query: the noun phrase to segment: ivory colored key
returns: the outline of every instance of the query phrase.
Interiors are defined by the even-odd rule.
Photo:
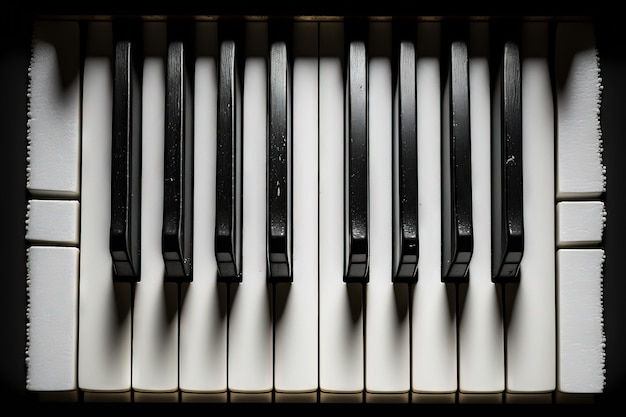
[[[111,175],[112,105],[112,31],[110,22],[88,22],[86,37],[86,56],[84,64],[82,108],[82,149],[81,242],[79,301],[79,326],[78,383],[84,394],[84,401],[103,401],[112,397],[119,401],[130,401],[132,330],[131,289],[129,283],[114,283],[112,262],[109,249],[110,207],[110,179]]]

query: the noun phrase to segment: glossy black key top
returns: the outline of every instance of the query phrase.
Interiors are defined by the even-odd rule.
[[[118,20],[113,22],[114,51],[113,86],[112,145],[111,202],[110,247],[114,271],[114,280],[121,281],[135,282],[140,281],[141,180],[142,106],[141,78],[142,68],[141,22],[131,20]]]
[[[470,120],[468,46],[467,48],[468,32],[467,22],[450,21],[442,26],[442,85],[443,89],[442,100],[442,274],[442,282],[464,282],[468,280],[468,269],[473,249],[471,166]]]
[[[267,251],[269,278],[271,282],[292,282],[291,265],[292,225],[291,207],[292,185],[291,181],[292,105],[291,95],[292,81],[291,75],[292,19],[269,21],[269,50],[268,73],[269,77],[268,94],[267,177]]]
[[[394,195],[393,206],[393,237],[394,241],[393,252],[394,269],[393,282],[402,282],[411,283],[417,281],[417,269],[419,253],[418,236],[418,188],[417,165],[417,113],[415,40],[417,31],[414,20],[401,20],[394,21],[393,33],[394,93],[393,125],[393,191]]]
[[[164,183],[164,198],[162,240],[162,249],[165,266],[165,280],[170,281],[188,282],[192,280],[193,187],[193,71],[195,43],[193,25],[186,21],[173,20],[168,22],[168,35],[166,81],[165,124]]]
[[[345,154],[346,158],[344,170],[345,184],[345,223],[346,233],[344,254],[345,260],[345,267],[344,282],[368,282],[368,255],[369,249],[368,226],[368,110],[367,97],[368,93],[367,20],[346,21],[345,30],[347,51],[346,74],[346,94],[345,111],[346,117],[345,146]]]
[[[508,20],[495,25],[492,29],[492,62],[495,66],[493,71],[492,127],[492,281],[496,283],[519,282],[519,266],[523,255],[524,245],[522,156],[522,114],[520,45],[521,31],[519,22]]]
[[[218,74],[218,90],[216,188],[215,253],[220,282],[241,282],[241,240],[242,218],[242,88],[241,76],[243,57],[243,50],[241,37],[245,28],[242,22],[225,20],[218,22],[219,51]]]

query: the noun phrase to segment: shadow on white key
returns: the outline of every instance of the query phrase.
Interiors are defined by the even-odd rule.
[[[320,108],[319,133],[320,141],[319,166],[320,172],[319,197],[320,279],[319,288],[320,386],[320,402],[362,402],[364,385],[364,346],[362,304],[362,286],[358,284],[347,284],[343,283],[344,265],[344,191],[343,186],[344,164],[344,119],[343,24],[336,22],[321,22],[320,27],[319,101],[325,104]]]
[[[176,283],[164,282],[164,266],[161,249],[161,233],[163,218],[163,176],[165,93],[165,59],[167,27],[165,22],[145,22],[143,29],[144,45],[142,123],[142,195],[141,232],[142,236],[141,279],[135,286],[133,311],[133,343],[132,382],[135,402],[178,401],[178,288]]]
[[[418,209],[420,253],[418,266],[419,278],[413,289],[411,307],[412,403],[447,403],[456,401],[457,379],[456,297],[454,286],[441,283],[441,209],[440,98],[440,71],[439,58],[440,24],[435,22],[419,22],[417,33],[417,83],[418,99],[417,103],[418,149],[418,177],[420,181],[418,193],[419,211]]]
[[[78,385],[84,392],[84,401],[105,401],[112,396],[118,401],[129,401],[131,385],[131,286],[127,283],[114,283],[111,256],[109,251],[111,154],[112,124],[112,76],[111,71],[112,35],[110,22],[89,22],[87,26],[86,55],[84,65],[82,139],[81,242],[79,300],[79,316]]]
[[[501,300],[501,286],[492,283],[491,275],[491,100],[489,63],[487,59],[489,50],[489,22],[474,22],[470,24],[469,62],[472,153],[472,183],[474,248],[470,265],[470,284],[459,284],[459,372],[459,403],[501,403],[505,384],[504,351],[504,333]]]
[[[317,402],[318,374],[318,176],[318,61],[317,51],[318,24],[314,22],[296,22],[294,26],[293,51],[294,56],[293,71],[293,165],[293,277],[293,283],[277,283],[275,290],[275,305],[274,376],[275,402]]]
[[[554,112],[548,60],[549,49],[548,25],[544,22],[527,22],[523,24],[522,57],[522,138],[525,157],[523,161],[524,183],[523,206],[524,212],[524,255],[520,267],[520,284],[505,284],[505,335],[507,357],[506,362],[507,376],[505,401],[509,403],[528,402],[540,403],[552,401],[552,393],[556,387],[556,313],[555,290],[555,223],[554,206],[555,192],[553,182],[545,179],[554,177]]]
[[[370,248],[369,282],[365,294],[365,376],[366,402],[408,402],[410,386],[410,336],[408,302],[409,293],[407,284],[392,283],[392,224],[393,183],[392,174],[392,110],[391,22],[371,22],[369,26],[369,113],[369,126]]]
[[[217,22],[198,22],[196,26],[196,56],[194,106],[195,119],[194,126],[194,213],[202,215],[194,215],[194,252],[207,255],[194,257],[194,282],[181,284],[179,354],[179,370],[181,402],[225,402],[227,398],[227,297],[226,284],[217,283],[217,267],[214,254],[215,195],[217,114]]]
[[[228,383],[231,402],[270,402],[272,398],[273,378],[273,334],[271,286],[266,283],[266,185],[266,116],[267,72],[267,22],[246,22],[246,54],[243,85],[243,130],[243,191],[242,282],[230,286],[228,342]]]

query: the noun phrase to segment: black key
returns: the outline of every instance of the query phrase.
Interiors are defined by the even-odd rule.
[[[292,23],[290,19],[269,21],[269,34],[270,38],[268,72],[269,77],[268,94],[267,177],[267,251],[269,280],[273,282],[292,282],[291,266],[292,224],[291,226],[292,189],[291,176],[292,110],[291,91],[292,83],[291,73]]]
[[[368,110],[367,99],[368,89],[367,20],[346,21],[347,60],[346,67],[346,102],[345,107],[346,121],[345,144],[345,210],[346,237],[345,242],[345,269],[344,282],[368,282],[368,253],[369,249],[368,230]]]
[[[467,45],[468,35],[467,22],[448,21],[442,27],[442,69],[443,73],[442,118],[442,282],[464,282],[468,280],[468,268],[473,249],[471,170],[470,115],[468,49]]]
[[[416,57],[415,50],[416,26],[413,20],[394,21],[393,41],[394,53],[394,76],[393,153],[393,181],[394,201],[393,226],[394,242],[393,251],[394,269],[393,282],[401,282],[412,283],[417,281],[417,269],[419,253],[418,236],[418,188],[417,165],[417,132]]]
[[[218,22],[219,51],[218,90],[216,197],[215,251],[220,282],[241,282],[241,240],[242,218],[242,93],[241,77],[243,54],[241,37],[245,28],[241,21],[224,21]]]
[[[492,28],[492,63],[496,66],[493,71],[492,124],[492,268],[492,281],[496,283],[519,282],[519,266],[523,255],[524,243],[523,212],[522,143],[522,122],[520,44],[521,30],[519,22],[511,21],[504,21]]]
[[[193,25],[189,22],[173,20],[168,23],[168,32],[165,119],[164,189],[164,204],[162,238],[162,249],[165,265],[165,280],[170,281],[187,282],[192,281],[193,186],[193,54],[195,49]]]
[[[113,264],[115,281],[140,282],[140,240],[141,184],[142,100],[141,83],[142,65],[141,24],[135,21],[118,20],[113,23],[114,52],[113,87],[112,148],[111,205],[110,249]]]

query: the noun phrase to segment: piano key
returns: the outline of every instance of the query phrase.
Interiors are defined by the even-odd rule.
[[[271,402],[273,383],[273,337],[271,285],[267,283],[266,212],[265,184],[266,180],[266,158],[267,62],[268,41],[267,32],[267,22],[246,22],[246,57],[243,90],[243,113],[245,117],[243,136],[243,176],[246,180],[243,184],[243,220],[242,263],[242,284],[231,284],[228,332],[228,380],[231,402]]]
[[[292,130],[292,92],[292,50],[293,22],[289,19],[278,19],[269,21],[269,53],[268,120],[267,189],[268,279],[272,282],[291,282],[292,220],[291,208],[292,188],[291,176]]]
[[[58,245],[64,245],[78,246],[79,242],[80,220],[80,202],[77,200],[48,200],[32,199],[28,202],[26,218],[26,240],[32,243]]]
[[[33,246],[27,249],[27,294],[28,298],[27,311],[28,326],[26,336],[27,340],[26,363],[26,389],[31,391],[46,392],[65,392],[64,398],[78,399],[77,387],[78,323],[78,287],[79,249],[75,247],[41,246]]]
[[[241,141],[242,129],[242,112],[241,71],[243,71],[243,47],[245,38],[239,39],[245,31],[238,20],[232,21],[223,20],[218,22],[219,53],[218,92],[216,202],[215,238],[215,251],[220,280],[226,282],[241,282],[241,224],[242,220],[241,205],[242,179],[242,146]]]
[[[440,68],[440,22],[419,22],[417,30],[417,50],[416,87],[419,92],[417,100],[418,152],[418,178],[429,178],[420,182],[418,193],[418,207],[419,241],[422,242],[418,267],[420,278],[412,288],[411,309],[411,376],[412,402],[455,402],[457,387],[457,357],[456,293],[453,285],[441,283],[441,177]]]
[[[80,35],[78,21],[38,21],[33,24],[32,54],[29,70],[28,103],[27,156],[28,163],[26,181],[26,187],[33,196],[48,196],[70,198],[78,198],[80,193],[80,171],[81,167],[80,148],[81,127],[80,118],[81,95],[80,84]]]
[[[168,24],[168,38],[166,74],[165,137],[163,229],[162,246],[166,274],[164,279],[174,281],[192,281],[192,269],[193,173],[193,67],[194,39],[193,28],[188,21],[170,20]]]
[[[131,288],[129,283],[114,283],[112,262],[109,247],[110,213],[110,193],[112,134],[112,30],[110,22],[89,22],[86,26],[86,56],[84,64],[82,106],[81,241],[79,301],[78,364],[78,383],[84,394],[84,401],[100,401],[108,396],[100,393],[114,392],[117,400],[130,400],[132,331]]]
[[[143,102],[142,129],[145,146],[142,147],[142,186],[141,227],[142,253],[141,262],[142,280],[135,285],[133,297],[132,382],[135,402],[177,400],[178,376],[178,286],[176,282],[164,282],[165,266],[161,253],[161,230],[163,218],[164,190],[163,186],[165,127],[163,116],[166,106],[166,84],[167,22],[145,22],[138,27],[144,40],[143,69],[142,80]]]
[[[395,97],[393,105],[394,111],[393,182],[394,186],[393,203],[393,258],[394,282],[414,282],[418,279],[417,268],[419,255],[418,222],[417,131],[417,111],[416,106],[417,94],[415,86],[416,76],[415,48],[416,26],[414,21],[393,20],[393,37],[394,91]]]
[[[471,171],[470,116],[469,100],[467,40],[468,35],[466,22],[446,21],[442,30],[442,69],[444,78],[442,84],[442,171],[442,282],[462,282],[468,280],[467,272],[473,249]]]
[[[296,232],[293,236],[293,255],[292,259],[293,283],[275,283],[274,360],[274,380],[275,402],[317,402],[318,376],[318,296],[318,184],[318,26],[317,22],[295,22],[293,29],[293,174],[293,225]]]
[[[368,227],[368,172],[367,168],[368,154],[368,108],[367,93],[368,89],[367,54],[367,27],[364,21],[355,20],[345,22],[346,44],[346,91],[345,96],[346,132],[344,137],[346,151],[345,160],[346,216],[345,261],[346,265],[344,278],[344,282],[359,282],[363,283],[368,281],[369,244]]]
[[[408,402],[408,394],[410,387],[410,365],[409,286],[403,283],[394,284],[390,278],[393,273],[392,253],[393,249],[392,230],[393,219],[392,208],[394,191],[390,186],[392,179],[393,115],[391,111],[393,101],[391,51],[392,39],[392,27],[390,22],[369,22],[369,60],[368,69],[370,85],[368,92],[369,141],[370,205],[370,228],[371,246],[369,272],[369,282],[365,291],[365,376],[366,402]],[[417,141],[414,132],[413,140]],[[413,40],[416,34],[413,30]]]
[[[140,264],[141,242],[140,238],[141,184],[141,81],[140,76],[142,61],[140,27],[136,21],[121,19],[113,22],[114,61],[113,78],[113,129],[111,191],[111,220],[110,247],[116,280],[140,281]]]
[[[558,199],[599,197],[606,189],[605,168],[602,161],[602,141],[598,114],[600,105],[600,70],[595,42],[593,25],[585,22],[561,22],[556,26],[555,42],[558,46],[554,53],[554,71],[559,82],[556,89],[558,144],[556,175]]]
[[[605,252],[602,248],[584,249],[559,249],[556,254],[558,270],[557,280],[558,322],[558,369],[557,388],[559,393],[601,393],[605,385],[605,354],[604,349],[606,340],[603,327],[603,312],[602,293],[603,267]]]
[[[523,160],[524,183],[523,206],[524,213],[529,213],[524,219],[525,250],[520,267],[520,283],[505,284],[504,297],[506,332],[505,340],[507,377],[505,402],[530,401],[551,401],[551,391],[555,390],[556,360],[555,256],[554,186],[552,181],[545,181],[554,175],[554,111],[548,57],[549,57],[548,24],[544,22],[524,22],[522,30],[522,115],[522,144],[525,154],[534,156]]]
[[[344,269],[344,195],[343,182],[336,179],[343,178],[344,156],[344,121],[343,117],[344,95],[344,79],[343,74],[344,54],[343,39],[343,22],[320,22],[319,101],[325,105],[319,107],[319,236],[320,244],[319,281],[319,368],[320,402],[362,402],[364,383],[363,289],[360,283],[343,283]]]
[[[562,201],[556,204],[556,232],[557,246],[561,248],[577,246],[596,246],[601,244],[603,238],[606,221],[606,211],[604,202],[600,201]]]
[[[489,55],[489,45],[493,35],[490,22],[470,22],[469,57],[469,71],[472,147],[472,216],[474,236],[474,250],[469,266],[471,277],[471,284],[459,284],[458,301],[458,351],[459,403],[471,403],[477,401],[484,403],[501,403],[505,386],[504,339],[504,327],[502,307],[501,286],[491,283],[491,208],[489,202],[491,197],[491,99]]]
[[[194,123],[194,212],[200,215],[194,216],[194,251],[204,256],[196,256],[194,263],[194,282],[181,285],[179,316],[179,383],[182,402],[223,402],[227,401],[227,286],[217,281],[218,274],[216,260],[214,256],[216,160],[217,124],[217,62],[218,58],[217,35],[217,22],[197,22],[196,27],[196,43]]]
[[[520,41],[520,27],[517,21],[504,20],[494,25],[492,62],[494,71],[495,86],[492,104],[492,156],[493,162],[492,193],[492,282],[510,282],[519,280],[519,266],[524,250],[523,184],[522,167],[522,127]]]

